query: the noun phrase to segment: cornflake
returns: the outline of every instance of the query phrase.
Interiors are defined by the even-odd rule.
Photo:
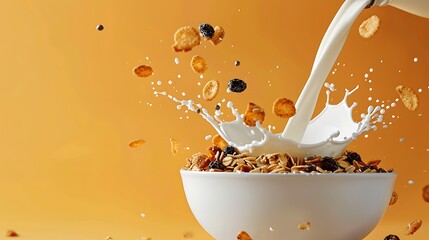
[[[307,222],[303,223],[299,225],[298,224],[298,229],[301,230],[310,230],[310,222]]]
[[[142,65],[135,67],[133,70],[134,75],[138,77],[145,78],[150,76],[153,75],[153,71],[152,67],[148,66],[149,65]]]
[[[182,51],[186,52],[192,50],[192,48],[199,45],[201,40],[201,38],[199,32],[194,28],[190,26],[183,26],[176,31],[174,35],[174,43],[172,47],[173,47],[174,51],[178,52]]]
[[[142,139],[139,139],[131,141],[128,145],[129,145],[129,147],[135,148],[140,146],[144,144],[145,142],[146,141]]]
[[[394,191],[393,191],[389,204],[389,205],[393,205],[397,202],[398,198],[398,194]]]
[[[198,55],[194,55],[191,60],[191,63],[190,63],[192,70],[196,73],[202,74],[208,69],[207,64],[204,58]]]
[[[295,115],[296,111],[293,101],[290,100],[286,98],[279,98],[273,103],[273,107],[272,110],[275,115],[280,117],[283,118],[289,118]]]
[[[224,35],[225,37],[225,32],[223,28],[220,26],[215,26],[214,30],[215,32],[214,31],[214,35],[210,40],[210,42],[214,45],[216,45],[223,41]]]
[[[216,134],[212,139],[212,141],[213,145],[218,147],[222,149],[228,146],[228,143],[218,134]]]
[[[364,21],[362,23],[359,27],[359,34],[364,38],[369,38],[373,36],[377,31],[379,26],[380,20],[378,16],[374,15]]]
[[[176,140],[174,138],[170,138],[171,151],[174,156],[178,153],[179,149],[179,147],[180,143]]]
[[[422,224],[422,220],[416,220],[408,224],[406,230],[405,234],[408,235],[412,235],[420,228]]]
[[[18,237],[19,236],[16,232],[12,230],[8,230],[6,234],[7,237]]]
[[[414,91],[411,88],[400,85],[396,87],[396,91],[397,91],[401,99],[405,106],[408,110],[415,111],[418,107],[419,104],[418,97]]]
[[[427,202],[429,202],[429,185],[426,185],[423,189],[423,199]]]
[[[217,95],[219,90],[219,82],[215,80],[209,80],[205,85],[203,89],[203,97],[206,101],[210,101],[214,99]]]
[[[246,112],[243,119],[245,124],[248,126],[256,126],[256,121],[259,121],[260,124],[262,124],[264,120],[265,116],[265,113],[263,109],[259,106],[255,104],[250,102],[251,103],[248,103]]]
[[[252,239],[248,233],[244,231],[240,231],[242,232],[239,232],[236,238],[238,240],[252,240]]]

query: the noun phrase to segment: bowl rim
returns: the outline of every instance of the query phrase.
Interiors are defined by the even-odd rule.
[[[306,177],[310,176],[315,177],[331,177],[336,176],[338,177],[343,176],[366,177],[378,177],[382,176],[391,177],[395,177],[398,175],[397,172],[381,173],[259,173],[237,172],[221,172],[199,171],[194,171],[181,168],[180,173],[181,175],[185,174],[190,175],[201,175],[220,176],[224,175],[231,176],[244,176],[249,177],[247,176],[258,177],[276,176],[291,177]]]

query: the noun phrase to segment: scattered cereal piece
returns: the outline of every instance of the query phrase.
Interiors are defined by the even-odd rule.
[[[390,234],[390,235],[387,236],[383,239],[386,240],[400,240],[400,238],[398,236]]]
[[[248,103],[246,112],[243,119],[244,123],[248,126],[252,126],[250,127],[256,126],[256,121],[259,121],[260,124],[262,124],[264,120],[265,116],[265,113],[263,109],[259,106],[255,104],[250,102],[251,103]]]
[[[214,28],[209,24],[203,23],[205,24],[200,24],[199,27],[200,32],[201,36],[205,38],[210,39],[214,36],[215,32]]]
[[[214,31],[215,31],[213,36],[210,40],[213,45],[216,45],[220,43],[223,39],[225,35],[225,32],[223,28],[219,26],[215,26]]]
[[[194,28],[190,26],[183,26],[176,31],[174,35],[174,42],[175,42],[172,47],[173,47],[174,51],[178,52],[183,51],[187,52],[188,51],[192,50],[192,48],[200,44],[201,38],[199,32]]]
[[[212,141],[213,145],[214,145],[222,149],[223,149],[228,146],[228,143],[218,134],[216,134],[212,139]]]
[[[185,232],[183,235],[184,238],[193,238],[193,232]]]
[[[104,30],[104,26],[100,24],[96,26],[96,30],[100,31]]]
[[[407,225],[406,232],[405,234],[408,235],[412,235],[420,228],[422,224],[422,220],[416,220],[412,222]]]
[[[423,199],[427,202],[429,202],[429,185],[426,185],[423,189]]]
[[[306,222],[304,223],[303,223],[299,225],[298,226],[298,230],[310,230],[310,222]]]
[[[205,60],[205,59],[198,55],[194,55],[191,60],[191,63],[190,63],[192,70],[196,73],[202,74],[203,73],[207,70],[207,64]]]
[[[398,194],[394,191],[393,191],[389,204],[389,205],[393,205],[397,202],[398,198]]]
[[[233,92],[239,93],[244,91],[247,87],[247,85],[243,80],[239,79],[233,79],[229,81],[228,85],[228,89]]]
[[[205,85],[203,89],[203,97],[206,101],[210,101],[214,99],[217,95],[219,90],[219,82],[215,80],[209,80]]]
[[[359,27],[359,34],[364,38],[369,38],[373,36],[377,31],[379,26],[380,20],[378,16],[374,15],[364,21],[362,23]]]
[[[171,150],[171,151],[174,156],[178,153],[179,149],[179,147],[180,143],[176,140],[172,138],[170,138]]]
[[[275,115],[280,117],[283,118],[289,118],[295,115],[296,111],[293,101],[290,100],[286,98],[279,98],[273,103],[273,107],[272,110]]]
[[[145,78],[150,76],[153,75],[153,71],[152,67],[145,65],[142,65],[135,67],[133,70],[134,75],[138,77]]]
[[[142,139],[139,139],[131,141],[128,145],[129,145],[129,147],[135,148],[140,146],[144,144],[145,142],[146,141]]]
[[[16,232],[12,230],[8,230],[6,234],[7,237],[18,237],[19,236]]]
[[[242,232],[239,232],[236,238],[238,240],[252,240],[252,239],[248,233],[244,231],[240,231]]]
[[[418,98],[414,91],[411,88],[402,86],[403,85],[400,85],[396,87],[396,90],[400,96],[400,97],[406,108],[412,111],[415,111],[418,107]]]

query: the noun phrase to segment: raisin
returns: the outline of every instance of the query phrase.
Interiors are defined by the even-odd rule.
[[[213,162],[210,162],[209,167],[210,169],[214,169],[212,168],[223,170],[225,167],[222,163],[221,161],[217,160]]]
[[[209,24],[205,23],[204,24],[200,24],[199,26],[199,30],[202,36],[205,38],[211,39],[214,35],[215,31],[213,27]]]
[[[233,79],[229,81],[228,86],[229,90],[233,92],[239,93],[244,91],[247,87],[247,85],[243,80],[239,79]]]
[[[306,172],[311,172],[316,171],[316,166],[313,164],[308,164],[306,170]]]
[[[215,161],[216,153],[218,152],[222,152],[222,149],[216,146],[211,146],[213,147],[209,147],[208,149],[210,162],[211,160],[212,162]]]
[[[100,31],[104,30],[104,26],[100,24],[101,25],[97,25],[96,28],[99,32]]]
[[[386,240],[400,240],[400,238],[398,236],[390,234],[390,235],[387,236],[383,239]]]
[[[351,164],[353,164],[353,160],[358,161],[356,162],[361,162],[362,160],[359,154],[355,152],[348,152],[346,156],[347,157],[346,160],[348,162]]]
[[[366,170],[372,168],[369,166],[364,166],[359,169],[363,172]]]
[[[338,163],[331,157],[323,157],[323,159],[321,161],[321,168],[328,171],[332,171],[332,172],[338,169],[339,167]]]
[[[232,146],[226,146],[223,151],[225,154],[226,155],[237,155],[238,153],[237,149]]]
[[[235,66],[240,66],[241,62],[240,64],[240,61],[235,61],[234,65],[235,63]]]
[[[220,110],[220,108],[221,108],[219,104],[218,103],[215,107],[215,110]]]

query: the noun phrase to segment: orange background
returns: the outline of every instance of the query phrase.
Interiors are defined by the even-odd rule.
[[[253,101],[268,110],[265,125],[274,125],[279,132],[286,123],[268,112],[275,98],[283,96],[296,100],[309,74],[317,49],[325,31],[343,1],[141,1],[56,1],[52,0],[26,1],[4,0],[0,9],[0,113],[0,239],[4,239],[7,229],[14,229],[25,239],[105,239],[108,235],[115,239],[139,239],[144,236],[160,239],[182,239],[184,232],[192,231],[195,239],[212,239],[198,224],[189,210],[182,189],[179,170],[192,153],[205,150],[211,143],[203,138],[215,131],[197,115],[178,111],[173,103],[166,98],[154,98],[151,82],[159,89],[198,100],[197,95],[207,80],[216,79],[221,83],[222,89],[217,99],[228,98],[243,112],[247,103]],[[326,81],[335,83],[338,91],[331,95],[334,102],[342,98],[344,89],[360,84],[360,90],[350,98],[358,103],[357,112],[362,112],[378,98],[389,104],[397,98],[395,87],[400,84],[419,90],[420,106],[416,112],[409,111],[399,102],[396,107],[387,111],[385,117],[388,128],[368,133],[368,138],[361,137],[349,147],[359,152],[365,160],[382,159],[384,168],[395,167],[399,175],[395,189],[399,195],[399,201],[389,209],[381,223],[367,239],[382,239],[389,234],[396,234],[402,239],[409,239],[403,234],[407,223],[417,219],[423,219],[423,226],[411,239],[427,239],[429,235],[429,204],[422,200],[422,187],[429,183],[429,124],[429,46],[429,20],[411,15],[391,7],[375,7],[363,12],[358,18],[338,59],[337,72]],[[174,31],[182,25],[198,26],[202,22],[223,26],[226,32],[225,40],[217,46],[205,43],[188,53],[174,53],[171,48]],[[381,18],[380,29],[372,39],[362,39],[358,33],[359,24],[374,13]],[[209,68],[202,80],[190,70],[189,61],[194,54],[199,54],[208,60]],[[244,79],[249,87],[243,94],[229,94],[225,92],[227,82],[234,77]],[[131,70],[141,63],[154,67],[154,75],[146,79],[134,77]],[[170,137],[181,142],[179,153],[174,157],[170,151]],[[130,140],[144,138],[147,142],[139,148],[127,147]],[[326,98],[322,92],[317,110],[322,108]],[[370,73],[371,84],[364,80],[364,73]],[[203,105],[212,110],[217,101]],[[102,23],[106,30],[98,31],[94,28]],[[241,67],[234,66],[235,59],[241,61]],[[163,81],[161,86],[155,85],[158,80]],[[173,62],[177,56],[179,64]]]

